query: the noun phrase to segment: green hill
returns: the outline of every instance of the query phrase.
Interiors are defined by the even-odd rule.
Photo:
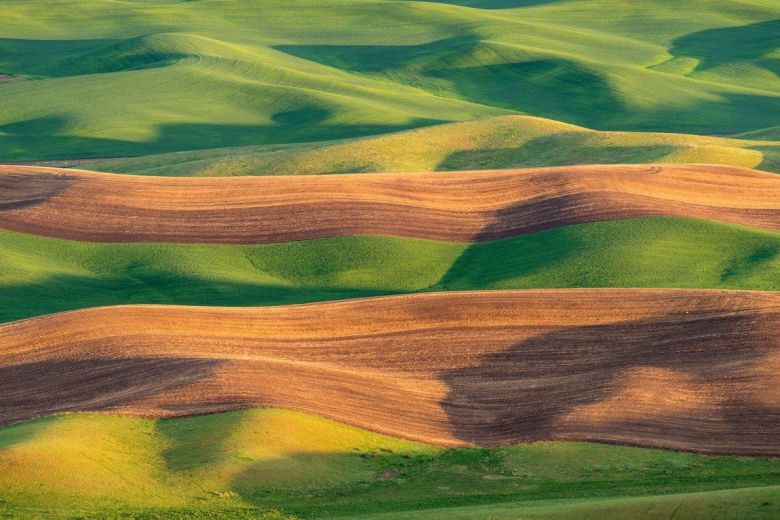
[[[500,241],[469,244],[385,237],[353,237],[248,246],[153,244],[98,244],[74,242],[0,231],[0,322],[71,309],[112,304],[141,303],[248,306],[296,303],[416,291],[582,287],[670,287],[780,290],[780,234],[705,221],[668,218],[641,218],[570,226]]]
[[[681,512],[705,510],[730,514],[729,518],[770,518],[780,511],[776,493],[780,482],[780,461],[771,459],[701,456],[656,450],[567,442],[536,443],[496,449],[441,449],[390,438],[298,412],[264,409],[169,420],[154,420],[78,414],[35,420],[0,429],[0,512],[14,518],[262,518],[276,520],[300,517],[366,517],[372,513],[390,513],[379,518],[490,518],[516,518],[515,514],[563,518],[565,513],[587,511],[629,514],[634,518],[657,518],[658,508],[669,513],[683,501],[692,504]],[[668,493],[693,493],[674,496]]]
[[[423,2],[380,0],[337,0],[265,1],[261,10],[249,0],[232,3],[210,0],[188,2],[89,0],[6,0],[0,4],[0,73],[24,80],[0,82],[0,161],[143,155],[170,151],[346,138],[505,113],[536,115],[599,129],[670,131],[703,134],[734,134],[776,126],[780,109],[777,44],[779,5],[771,0],[688,0],[682,5],[661,0],[628,3],[617,0]]]
[[[41,162],[110,172],[165,176],[273,175],[464,170],[604,163],[705,163],[741,166],[780,173],[780,4],[779,0],[4,0],[0,2],[0,162]],[[253,409],[167,420],[87,414],[47,417],[0,428],[0,518],[227,519],[349,518],[362,520],[567,518],[780,519],[780,459],[708,456],[579,442],[542,442],[488,449],[438,448],[385,436],[290,410]],[[264,306],[427,291],[592,287],[657,287],[780,290],[780,233],[693,219],[641,218],[568,226],[500,241],[457,243],[378,236],[363,236],[262,245],[216,245],[74,242],[0,230],[0,323],[79,308],[134,303],[239,306]],[[770,398],[761,404],[769,415],[779,410]],[[12,383],[29,392],[23,377]]]
[[[268,145],[181,152],[122,159],[89,161],[83,167],[98,171],[168,176],[208,176],[261,175],[459,170],[603,163],[708,163],[750,167],[780,173],[780,143],[772,141],[737,139],[664,133],[626,132],[603,132],[531,116],[498,116],[465,122],[445,124],[379,136],[340,141],[289,145]]]

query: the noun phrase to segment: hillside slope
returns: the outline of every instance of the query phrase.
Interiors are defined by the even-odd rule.
[[[675,165],[607,165],[479,172],[212,178],[174,178],[100,174],[86,171],[0,165],[0,229],[97,242],[268,243],[341,236],[384,235],[454,241],[489,241],[572,224],[647,216],[695,217],[774,230],[780,229],[780,199],[775,195],[780,185],[780,176],[748,169],[711,166]]]
[[[96,171],[164,176],[219,176],[386,172],[413,172],[617,163],[679,163],[718,164],[747,167],[780,173],[780,143],[761,137],[738,139],[680,134],[640,132],[602,132],[541,118],[526,116],[499,116],[463,122],[438,125],[386,135],[340,141],[291,145],[237,147],[184,152],[105,160],[55,162],[51,165],[70,166],[78,165]]]
[[[279,0],[265,1],[262,11],[246,0],[229,5],[217,0],[190,2],[41,1],[7,0],[0,5],[0,73],[22,80],[0,82],[0,161],[123,156],[239,145],[282,143],[354,137],[477,117],[513,113],[534,115],[604,130],[646,130],[709,134],[734,134],[776,127],[780,108],[777,49],[779,6],[769,0],[692,0],[672,6],[665,0],[634,2],[583,0],[490,3],[304,0],[295,3]]]
[[[603,222],[571,226],[509,239],[469,244],[385,237],[349,237],[266,245],[110,244],[81,243],[0,231],[0,322],[94,306],[135,303],[243,306],[277,305],[419,291],[591,287],[669,287],[780,290],[780,234],[711,222],[682,219],[650,218]]]
[[[390,518],[503,518],[504,514],[536,517],[590,510],[622,512],[636,518],[656,518],[659,506],[668,514],[684,500],[683,513],[716,509],[723,518],[770,518],[779,510],[773,498],[780,479],[780,462],[770,459],[702,456],[646,449],[567,442],[527,444],[493,449],[442,449],[395,439],[298,412],[264,409],[169,420],[157,420],[78,414],[36,420],[0,429],[0,497],[4,514],[24,518],[218,519],[291,520],[295,518],[329,517]],[[668,495],[687,492],[695,495]]]
[[[5,397],[0,406],[0,423],[6,424],[55,413],[98,410],[137,415],[186,415],[257,406],[276,406],[307,411],[387,434],[443,445],[492,445],[549,439],[580,439],[718,453],[778,455],[780,333],[780,294],[771,292],[634,289],[583,289],[571,290],[434,293],[282,307],[246,308],[135,306],[106,307],[47,316],[0,326],[0,390]]]

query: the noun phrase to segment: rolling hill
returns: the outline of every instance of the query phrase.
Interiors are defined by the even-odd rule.
[[[257,244],[354,235],[383,235],[453,241],[482,241],[499,239],[572,224],[649,216],[667,216],[701,218],[780,231],[779,175],[731,167],[683,165],[600,165],[539,169],[449,173],[209,178],[176,178],[109,175],[84,171],[0,165],[0,229],[94,242],[152,242]]]
[[[0,487],[4,513],[19,518],[167,518],[288,520],[315,516],[325,510],[333,517],[394,519],[497,518],[570,518],[572,514],[622,514],[647,520],[676,510],[689,517],[715,510],[722,518],[770,518],[779,511],[775,498],[780,480],[780,463],[773,459],[704,456],[657,450],[568,442],[526,444],[494,449],[443,449],[395,439],[298,412],[265,409],[168,420],[155,420],[88,414],[77,414],[34,420],[0,430]]]
[[[97,171],[167,176],[223,176],[380,172],[414,172],[619,163],[673,163],[718,164],[747,167],[778,173],[780,169],[780,143],[771,136],[739,139],[683,134],[597,131],[536,117],[511,115],[445,124],[385,135],[332,142],[223,148],[104,160],[56,161],[48,163],[55,166],[79,166]]]
[[[779,293],[658,289],[554,290],[433,293],[281,307],[250,308],[135,306],[93,308],[0,325],[2,343],[0,425],[42,416],[73,411],[111,411],[130,415],[176,416],[259,406],[274,406],[307,411],[387,434],[442,445],[493,445],[551,439],[589,440],[717,453],[777,456],[780,415],[777,408],[780,307]]]
[[[677,506],[685,516],[715,510],[724,518],[771,518],[779,510],[775,498],[780,477],[780,464],[774,459],[703,456],[647,449],[568,442],[524,444],[496,449],[443,449],[387,437],[298,412],[265,409],[168,420],[155,420],[87,414],[77,414],[30,421],[0,430],[0,479],[4,513],[25,518],[190,518],[201,519],[256,518],[278,520],[316,516],[326,510],[335,517],[386,518],[500,518],[517,516],[564,518],[573,512],[613,512],[643,519],[671,513]]]
[[[263,245],[107,244],[82,243],[0,231],[0,323],[72,309],[127,303],[250,306],[300,303],[419,291],[588,287],[664,287],[780,290],[780,234],[704,221],[682,219],[652,218],[582,224],[503,240],[467,244],[387,237],[349,237]]]
[[[263,0],[5,0],[0,3],[0,518],[49,519],[471,519],[774,519],[780,517],[780,39],[780,4],[775,0]]]
[[[770,0],[688,0],[683,7],[661,0],[634,3],[588,0],[536,2],[423,2],[379,0],[264,2],[262,11],[246,0],[228,8],[223,1],[163,2],[95,0],[36,2],[9,0],[0,5],[0,73],[20,79],[0,83],[0,98],[5,108],[0,119],[0,160],[9,161],[124,156],[228,146],[287,143],[353,137],[486,116],[515,113],[539,116],[602,130],[645,130],[709,134],[735,134],[775,127],[780,114],[777,45],[778,6]]]

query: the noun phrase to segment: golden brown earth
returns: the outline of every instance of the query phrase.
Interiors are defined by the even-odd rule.
[[[352,235],[388,235],[458,241],[497,239],[570,224],[645,216],[696,217],[780,231],[780,175],[733,167],[685,165],[601,165],[473,172],[222,178],[172,178],[103,174],[84,171],[17,165],[0,167],[0,228],[42,235],[89,241],[122,242],[264,243]]]
[[[649,289],[589,289],[436,293],[267,308],[221,308],[158,306],[117,306],[69,312],[1,325],[0,335],[0,424],[69,411],[95,411],[154,416],[184,415],[255,406],[275,406],[304,410],[381,432],[442,445],[488,445],[545,439],[580,439],[716,453],[780,455],[780,292]]]

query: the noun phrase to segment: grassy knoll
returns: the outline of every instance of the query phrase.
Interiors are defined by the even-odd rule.
[[[680,505],[687,511],[748,513],[747,517],[770,518],[779,508],[780,460],[689,455],[666,451],[569,442],[539,443],[495,449],[440,449],[386,437],[302,413],[272,409],[263,409],[170,420],[152,420],[78,414],[29,421],[0,430],[0,510],[15,517],[177,518],[188,515],[192,518],[264,518],[364,516],[382,512],[392,514],[375,518],[484,518],[486,513],[502,519],[520,516],[562,518],[574,512],[635,514],[647,519]]]
[[[272,305],[416,291],[577,287],[672,287],[780,290],[780,234],[693,219],[643,218],[571,226],[499,241],[468,244],[385,237],[353,237],[251,246],[152,244],[91,244],[0,231],[0,322],[70,309],[111,304],[146,303],[210,305]]]
[[[777,50],[779,7],[773,0],[706,0],[625,2],[614,0],[400,2],[387,0],[337,0],[265,1],[261,10],[250,0],[229,3],[219,1],[7,0],[0,3],[0,74],[18,79],[0,83],[0,161],[126,156],[230,146],[288,143],[364,136],[437,123],[510,113],[535,115],[600,129],[672,131],[701,134],[738,134],[777,126],[780,97]]]
[[[604,163],[700,163],[733,165],[780,172],[780,143],[772,141],[731,139],[679,134],[639,132],[601,132],[541,118],[526,116],[498,116],[472,121],[439,125],[380,136],[333,142],[290,145],[254,146],[193,151],[89,162],[84,167],[98,171],[169,176],[214,176],[384,172],[402,172],[482,169]]]

